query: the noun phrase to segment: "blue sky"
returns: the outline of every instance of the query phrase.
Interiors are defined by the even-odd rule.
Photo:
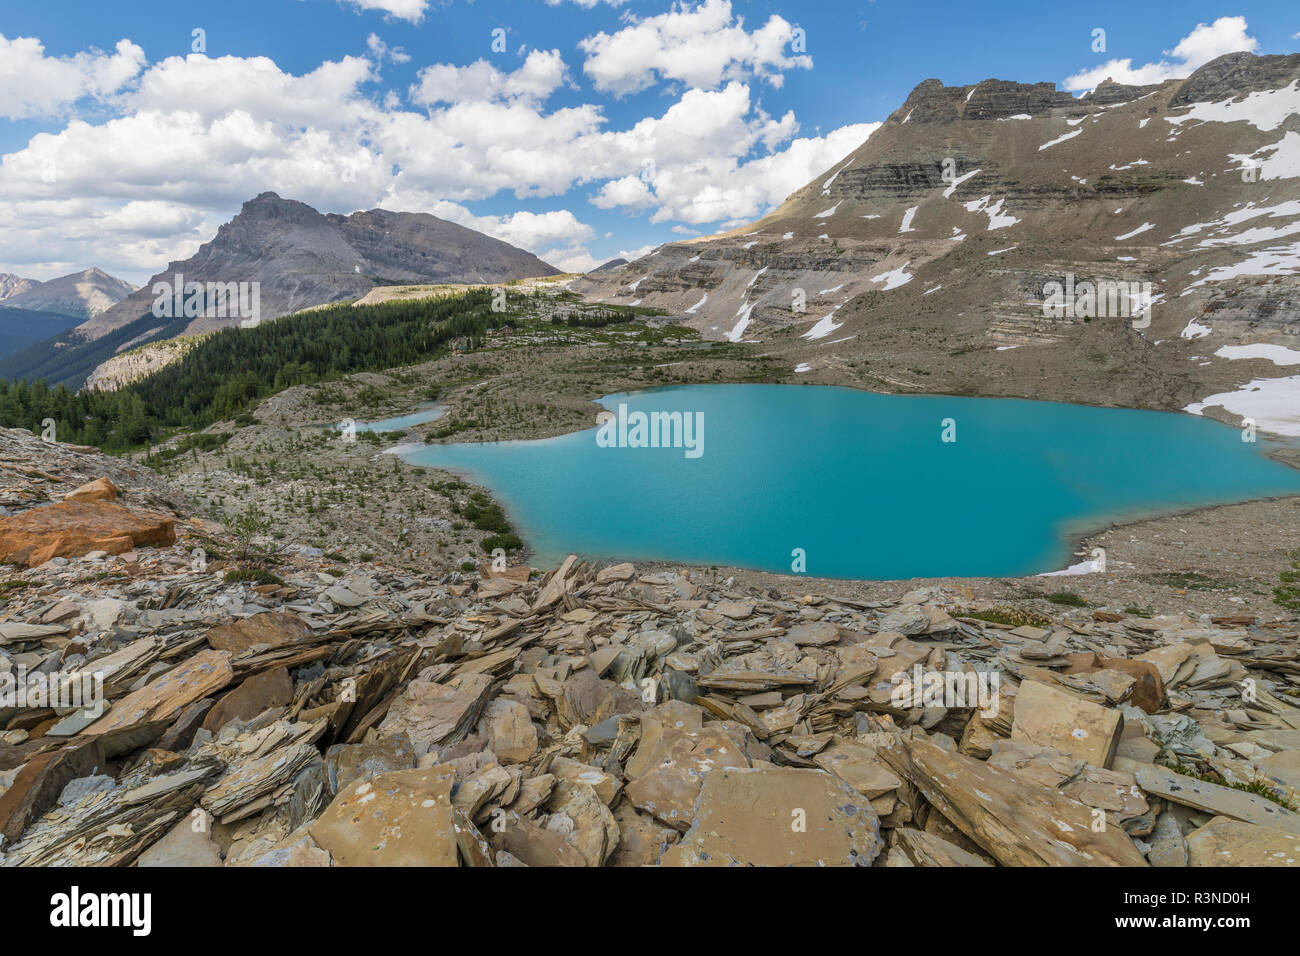
[[[94,265],[137,283],[193,251],[249,197],[267,188],[333,213],[377,206],[435,213],[504,238],[568,268],[585,268],[616,255],[750,221],[860,144],[918,82],[932,76],[958,86],[992,77],[1085,89],[1105,73],[1140,82],[1184,75],[1209,57],[1235,49],[1284,54],[1300,49],[1300,8],[1294,2],[1057,4],[894,0],[700,0],[683,4],[662,0],[232,0],[180,4],[147,0],[4,1],[0,6],[0,212],[0,270],[42,279]],[[1092,50],[1097,28],[1105,30],[1105,51]]]

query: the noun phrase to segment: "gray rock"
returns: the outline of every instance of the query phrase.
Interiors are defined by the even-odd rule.
[[[72,780],[65,786],[58,799],[58,806],[63,807],[72,806],[91,794],[106,792],[115,789],[116,783],[113,777],[105,775],[93,775]]]

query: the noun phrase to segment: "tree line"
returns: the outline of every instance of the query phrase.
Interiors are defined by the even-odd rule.
[[[169,428],[203,428],[217,421],[234,420],[263,398],[292,386],[336,379],[361,371],[378,371],[425,362],[443,352],[453,340],[466,339],[471,348],[483,345],[489,325],[495,325],[490,290],[472,290],[442,299],[382,303],[368,306],[335,305],[265,323],[251,329],[229,328],[210,336],[172,365],[115,392],[85,391],[76,393],[61,385],[52,389],[42,380],[34,382],[0,380],[0,426],[28,428],[40,434],[45,420],[54,419],[58,441],[99,446],[109,452],[139,447]]]

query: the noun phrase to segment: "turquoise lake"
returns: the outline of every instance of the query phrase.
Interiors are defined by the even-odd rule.
[[[950,576],[1016,576],[1058,569],[1074,562],[1071,536],[1118,521],[1194,507],[1300,493],[1300,472],[1264,457],[1265,443],[1243,443],[1240,431],[1196,416],[1015,400],[879,395],[841,387],[724,385],[678,387],[605,397],[599,404],[610,411],[680,412],[703,424],[698,458],[684,448],[600,447],[596,428],[548,440],[404,447],[407,462],[458,471],[494,492],[542,566],[573,552],[595,559],[660,560],[791,573],[795,549],[803,549],[807,575],[836,578],[886,579]],[[612,425],[603,437],[618,439]]]
[[[436,420],[444,415],[446,410],[443,406],[430,406],[402,416],[365,423],[357,423],[356,431],[381,433],[392,431],[401,431],[422,424]]]

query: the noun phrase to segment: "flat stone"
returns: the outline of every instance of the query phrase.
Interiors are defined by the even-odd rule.
[[[551,867],[566,866],[584,867],[588,865],[586,857],[559,833],[540,826],[535,822],[512,811],[507,811],[501,818],[501,826],[488,829],[488,839],[499,853],[504,851],[528,866],[539,867]]]
[[[229,654],[223,651],[207,650],[194,655],[140,689],[113,704],[109,712],[98,721],[82,731],[83,735],[102,734],[117,729],[142,723],[170,719],[188,705],[226,686],[233,677]]]
[[[663,853],[679,839],[680,834],[674,829],[665,826],[650,815],[637,811],[628,801],[620,801],[613,814],[620,835],[619,842],[609,860],[609,865],[635,867],[657,865]]]
[[[457,865],[457,844],[451,793],[455,777],[448,770],[416,770],[394,772],[355,781],[340,792],[309,830],[316,843],[330,854],[336,866],[424,866],[453,867]]]
[[[566,757],[558,756],[551,761],[550,772],[560,781],[572,784],[580,783],[591,787],[596,794],[606,806],[611,806],[621,787],[620,781],[615,777],[595,767]]]
[[[141,854],[135,865],[139,867],[219,867],[223,865],[222,855],[212,836],[210,822],[200,829],[195,830],[196,818],[186,814],[163,838]]]
[[[112,629],[119,621],[127,606],[125,601],[113,598],[102,598],[87,602],[81,609],[81,616],[91,631],[107,631]]]
[[[833,623],[820,621],[797,625],[787,631],[784,639],[799,646],[818,646],[830,644],[837,642],[840,636],[839,628]]]
[[[358,607],[365,603],[366,599],[352,590],[342,585],[335,585],[324,591],[324,596],[337,606],[349,608]]]
[[[743,601],[725,601],[718,604],[715,609],[717,613],[734,620],[743,620],[753,615],[755,606],[753,602]]]
[[[215,649],[226,651],[236,656],[258,645],[266,645],[271,648],[302,642],[312,636],[311,628],[297,614],[278,611],[261,613],[210,629],[207,635],[208,644]]]
[[[817,754],[813,759],[818,766],[834,774],[869,800],[894,792],[903,782],[871,748],[846,742],[837,744]]]
[[[560,717],[570,725],[582,724],[588,726],[593,726],[610,717],[622,714],[640,712],[642,707],[639,696],[611,681],[602,680],[589,668],[585,668],[563,682],[563,695],[557,700]]]
[[[888,612],[880,621],[878,627],[879,631],[911,636],[925,633],[931,627],[931,621],[929,616],[923,608],[918,605],[906,605]]]
[[[1282,751],[1260,759],[1255,762],[1257,767],[1268,777],[1284,787],[1300,793],[1300,751]]]
[[[695,732],[688,732],[677,728],[665,729],[659,739],[644,732],[636,756],[636,763],[628,762],[628,775],[633,776],[633,768],[648,764],[648,769],[629,781],[625,789],[627,798],[639,809],[653,815],[667,825],[685,832],[694,821],[694,806],[704,779],[711,773],[723,768],[748,768],[750,764],[741,743],[716,724]],[[641,747],[651,751],[651,756],[642,755]]]
[[[478,715],[493,681],[489,674],[471,673],[452,678],[444,684],[417,679],[411,682],[395,699],[379,729],[382,734],[406,733],[418,755],[426,754],[434,747],[456,742],[466,736]]]
[[[1081,699],[1037,681],[1025,680],[1020,684],[1016,698],[1011,738],[1055,749],[1075,756],[1099,768],[1108,768],[1112,763],[1122,728],[1122,716],[1118,711]]]
[[[1138,680],[1130,675],[1114,669],[1103,669],[1089,675],[1089,681],[1104,694],[1109,702],[1113,704],[1123,700]]]
[[[1180,774],[1153,764],[1138,764],[1133,769],[1138,785],[1143,791],[1198,810],[1300,835],[1300,815],[1258,795],[1218,785]]]
[[[548,828],[559,828],[567,841],[581,853],[589,867],[602,867],[619,842],[619,830],[613,815],[591,786],[583,782],[558,779],[547,805],[552,814],[548,820]]]
[[[1195,867],[1300,867],[1300,837],[1294,833],[1222,817],[1215,817],[1207,824],[1188,834],[1186,839],[1187,845],[1188,865]]]
[[[897,846],[906,856],[912,865],[924,867],[991,867],[987,860],[956,845],[934,834],[919,830],[901,828],[895,831]]]
[[[216,702],[214,698],[205,698],[188,705],[183,708],[157,742],[158,748],[166,751],[179,752],[189,747],[208,712]]]
[[[1195,651],[1195,645],[1189,643],[1182,642],[1150,650],[1133,659],[1153,664],[1157,669],[1165,685],[1169,684],[1181,666]]]
[[[410,741],[405,734],[394,734],[381,737],[375,741],[355,744],[335,744],[326,751],[326,764],[330,791],[336,794],[357,780],[397,771],[415,768],[416,755]]]
[[[0,835],[8,845],[16,841],[28,824],[54,805],[68,783],[75,779],[89,776],[105,767],[107,761],[99,741],[89,740],[37,755],[29,760],[17,774],[12,784],[0,797]]]
[[[1100,832],[1093,830],[1093,809],[1040,783],[966,756],[945,750],[928,741],[915,739],[881,749],[879,753],[900,776],[912,783],[947,820],[1004,866],[1049,865],[1080,866],[1145,866],[1146,862],[1122,827],[1111,826]]]
[[[1151,847],[1147,854],[1148,861],[1153,867],[1172,868],[1188,866],[1188,847],[1174,813],[1167,811],[1162,813],[1157,817],[1153,833],[1149,839]]]
[[[1023,625],[1008,631],[1009,635],[1026,640],[1040,641],[1045,641],[1050,633],[1048,630],[1030,625]]]
[[[528,710],[523,704],[510,699],[498,698],[489,703],[484,711],[482,732],[487,739],[488,747],[503,764],[522,763],[528,761],[538,752],[538,735]]]
[[[0,644],[16,642],[32,641],[68,633],[68,627],[58,624],[32,624],[20,622],[5,622],[0,624]]]
[[[596,582],[602,585],[617,582],[624,582],[629,580],[635,575],[635,566],[629,562],[603,568],[597,575]]]
[[[82,606],[75,602],[63,600],[58,602],[41,616],[40,623],[45,624],[55,624],[80,615]]]
[[[869,866],[883,848],[878,818],[864,798],[833,775],[823,771],[769,766],[749,769],[727,768],[707,774],[694,813],[695,823],[662,858],[663,866]]]

